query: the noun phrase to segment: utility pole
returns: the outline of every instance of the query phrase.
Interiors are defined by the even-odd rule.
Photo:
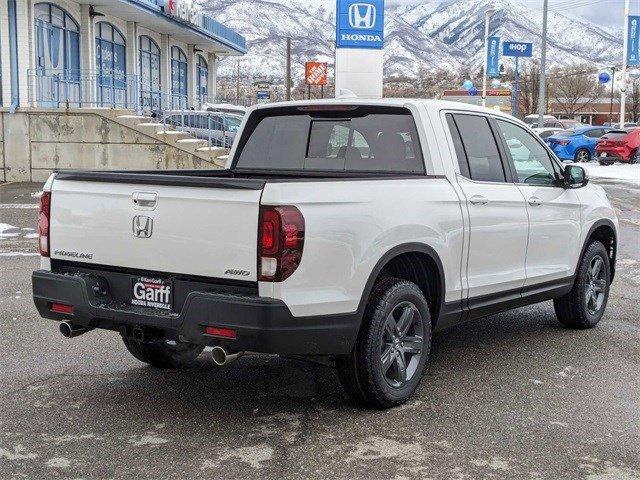
[[[485,10],[485,22],[484,45],[484,67],[483,76],[482,99],[482,106],[486,108],[487,88],[488,62],[489,47],[488,42],[489,41],[490,25],[489,25],[491,16],[495,11],[491,9]]]
[[[547,34],[548,12],[548,0],[544,0],[543,9],[542,43],[541,48],[540,82],[539,83],[538,114],[538,127],[544,127],[544,118],[546,102],[546,64]]]
[[[238,57],[237,61],[236,84],[236,104],[240,106],[240,60]]]
[[[287,101],[291,100],[291,37],[287,37],[286,48],[286,78],[285,80],[286,98]]]
[[[628,28],[628,19],[630,15],[630,0],[626,0],[624,15],[624,27],[623,46],[622,77],[621,97],[620,114],[620,129],[624,129],[626,118],[626,101],[627,79],[627,63],[628,37],[629,33]]]

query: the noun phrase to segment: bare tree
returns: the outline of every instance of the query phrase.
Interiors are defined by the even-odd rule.
[[[525,113],[525,115],[537,112],[538,104],[538,95],[540,79],[540,69],[539,65],[535,60],[523,68],[520,77],[520,111]]]
[[[550,95],[553,99],[561,113],[569,116],[577,113],[594,104],[596,100],[605,95],[605,89],[594,77],[589,66],[577,66],[564,69],[557,69],[552,72],[550,78]]]
[[[632,122],[638,122],[640,119],[640,79],[634,79],[631,83],[627,89],[628,114],[631,115]]]

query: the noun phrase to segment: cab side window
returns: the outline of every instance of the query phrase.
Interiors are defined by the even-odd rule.
[[[505,142],[517,175],[517,182],[532,185],[555,185],[557,177],[553,162],[550,157],[546,149],[542,146],[540,142],[524,129],[519,126],[512,123],[501,120],[496,121],[499,130],[502,135]]]
[[[447,118],[453,139],[460,166],[461,175],[476,181],[491,182],[506,182],[506,176],[496,141],[487,118],[479,115],[455,114],[448,114]]]

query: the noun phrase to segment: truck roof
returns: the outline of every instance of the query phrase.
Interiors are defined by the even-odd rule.
[[[309,100],[304,100],[261,104],[255,105],[247,110],[247,114],[257,109],[278,108],[311,105],[353,105],[376,106],[404,107],[409,106],[422,106],[428,109],[434,109],[438,111],[443,109],[462,110],[472,112],[487,113],[508,118],[515,119],[512,116],[499,111],[480,106],[458,102],[434,99],[396,98],[367,99],[354,97],[346,97],[342,98],[333,98]]]

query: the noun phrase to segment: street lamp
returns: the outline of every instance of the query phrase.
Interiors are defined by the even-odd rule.
[[[487,9],[485,12],[485,20],[484,49],[484,67],[483,78],[482,101],[482,106],[486,107],[487,88],[488,60],[488,52],[489,28],[489,24],[491,16],[497,10],[493,9]]]
[[[617,69],[616,66],[612,66],[611,69],[612,74],[611,77],[611,87],[610,106],[609,123],[612,127],[613,125],[613,104],[614,96],[615,78],[615,74]]]

